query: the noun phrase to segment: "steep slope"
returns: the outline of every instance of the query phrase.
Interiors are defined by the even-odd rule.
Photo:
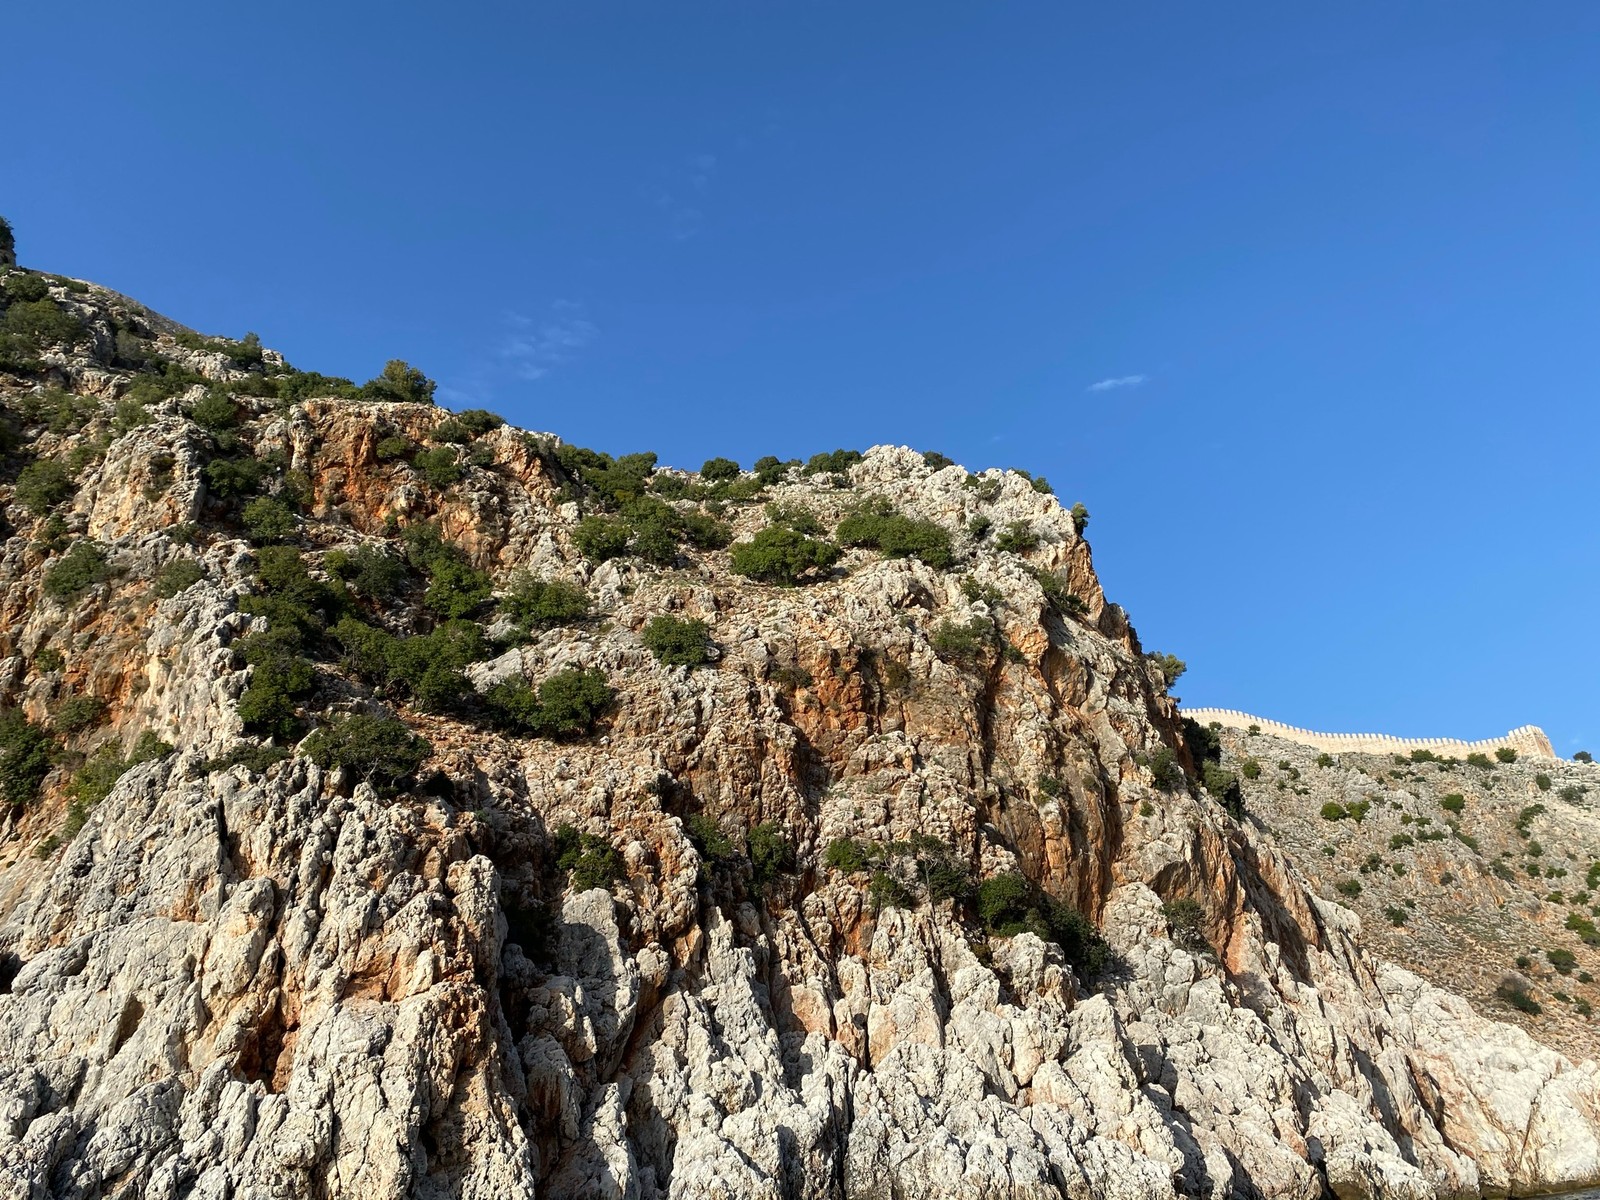
[[[1096,581],[1080,521],[1020,473],[967,471],[893,446],[740,472],[714,460],[699,476],[657,470],[651,457],[611,459],[426,403],[432,386],[399,363],[364,388],[295,371],[255,343],[204,340],[100,288],[12,272],[0,325],[11,531],[0,560],[0,771],[9,807],[0,836],[0,1178],[16,1196],[910,1197],[1434,1196],[1600,1179],[1600,1077],[1363,949],[1357,916],[1321,898],[1273,841],[1206,793],[1160,673]]]
[[[1466,997],[1495,1018],[1515,1022],[1542,1040],[1579,1059],[1600,1055],[1593,1010],[1600,1000],[1593,973],[1600,970],[1600,821],[1592,807],[1600,794],[1600,765],[1480,751],[1474,762],[1439,754],[1330,754],[1285,738],[1221,729],[1222,763],[1239,773],[1247,811],[1304,870],[1319,893],[1359,912],[1371,949]]]

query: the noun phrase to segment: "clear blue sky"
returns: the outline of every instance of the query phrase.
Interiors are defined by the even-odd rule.
[[[1323,728],[1484,737],[1534,721],[1565,751],[1599,747],[1600,414],[1600,4],[1580,2],[1359,4],[723,3],[117,5],[15,5],[4,17],[8,100],[0,192],[26,264],[100,280],[209,333],[258,332],[300,367],[365,378],[398,355],[441,380],[441,397],[616,453],[651,448],[673,465],[893,442],[1047,474],[1067,502],[1083,500],[1107,592],[1129,608],[1146,644],[1188,659],[1181,696]]]

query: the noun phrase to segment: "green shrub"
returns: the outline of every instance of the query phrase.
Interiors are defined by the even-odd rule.
[[[214,435],[234,430],[238,422],[238,410],[235,401],[224,392],[211,389],[189,409],[189,418]]]
[[[553,849],[556,867],[569,873],[570,886],[578,893],[596,888],[608,888],[626,875],[624,861],[616,849],[606,840],[589,834],[580,834],[572,825],[561,825],[556,831]]]
[[[1391,925],[1398,927],[1407,924],[1408,914],[1404,908],[1393,906],[1385,906],[1384,915]]]
[[[214,459],[206,464],[204,471],[209,492],[220,499],[227,500],[251,494],[260,487],[265,472],[260,462],[250,457]]]
[[[1540,773],[1535,776],[1535,786],[1542,792],[1547,792],[1551,789],[1552,781],[1548,775]]]
[[[614,693],[602,670],[570,668],[551,675],[540,685],[538,692],[541,731],[558,736],[581,736],[590,732],[595,722],[612,700]]]
[[[1183,898],[1163,904],[1163,914],[1167,921],[1172,941],[1177,945],[1192,952],[1204,952],[1210,950],[1204,931],[1205,912],[1200,903],[1192,898]]]
[[[349,584],[362,596],[376,600],[394,599],[403,592],[409,580],[409,574],[406,563],[378,546],[363,544],[352,551],[333,551],[324,556],[324,567]]]
[[[403,435],[393,434],[382,437],[375,443],[374,454],[381,461],[408,459],[418,450],[416,444]]]
[[[758,890],[764,890],[779,874],[793,872],[795,865],[795,850],[775,822],[761,822],[750,830],[748,841],[753,878]]]
[[[834,543],[812,539],[792,529],[770,525],[759,532],[749,541],[734,544],[731,551],[731,566],[735,573],[765,583],[793,586],[809,575],[829,568],[837,561],[840,551]]]
[[[841,838],[831,841],[825,852],[824,861],[829,868],[847,873],[855,873],[866,869],[871,860],[867,849],[851,838]]]
[[[1578,934],[1580,940],[1586,945],[1592,947],[1600,946],[1600,932],[1591,920],[1576,913],[1569,913],[1565,920],[1565,928]]]
[[[455,416],[456,420],[464,426],[475,436],[481,436],[500,428],[506,424],[504,418],[488,410],[475,408],[462,411]]]
[[[1328,768],[1333,766],[1335,762],[1334,757],[1327,753],[1319,753],[1315,760],[1315,765],[1321,768]]]
[[[52,729],[59,735],[69,737],[99,725],[103,721],[107,707],[104,701],[91,695],[73,695],[61,702],[52,717]]]
[[[595,515],[583,518],[575,528],[573,534],[574,545],[586,559],[596,564],[627,555],[630,537],[629,527],[621,520]]]
[[[733,541],[733,532],[730,526],[702,513],[689,512],[680,515],[680,521],[683,534],[692,545],[702,550],[718,550],[726,548]]]
[[[240,764],[253,774],[262,774],[276,763],[286,760],[289,756],[288,750],[280,746],[242,743],[227,754],[208,760],[203,767],[208,772],[220,772]]]
[[[578,446],[563,445],[555,453],[556,462],[565,473],[608,507],[617,507],[645,495],[658,458],[652,451],[615,457]]]
[[[1493,764],[1487,755],[1480,752],[1469,753],[1466,757],[1466,762],[1472,766],[1486,769],[1491,768]]]
[[[1082,535],[1090,520],[1090,515],[1086,507],[1079,501],[1073,504],[1070,510],[1070,515],[1076,535]]]
[[[87,332],[80,320],[48,298],[12,302],[0,316],[0,356],[14,361],[53,347],[71,347],[83,340]]]
[[[33,462],[24,467],[18,476],[12,497],[36,516],[41,516],[74,494],[76,487],[66,469],[59,463],[46,459]]]
[[[296,701],[312,692],[316,683],[315,671],[311,663],[298,657],[267,635],[253,635],[240,643],[240,649],[250,660],[252,671],[250,682],[240,697],[237,710],[246,731],[281,737],[290,736],[298,726]]]
[[[602,670],[570,668],[551,675],[535,691],[524,680],[518,679],[497,685],[488,692],[488,702],[506,724],[526,732],[557,737],[586,736],[615,695]]]
[[[641,632],[641,641],[664,666],[699,667],[711,661],[711,647],[706,622],[696,619],[682,619],[664,613],[653,618]]]
[[[1441,798],[1440,803],[1441,808],[1453,814],[1459,814],[1463,812],[1466,798],[1460,793],[1450,793]]]
[[[690,816],[685,823],[686,832],[704,862],[715,865],[731,862],[737,858],[737,851],[732,840],[712,817],[702,812]]]
[[[868,891],[869,900],[875,913],[887,908],[909,908],[915,903],[915,897],[900,879],[890,872],[883,870],[875,870],[870,877]]]
[[[70,801],[65,831],[68,837],[75,836],[85,823],[89,811],[108,796],[120,778],[135,766],[167,757],[173,752],[173,747],[158,738],[153,732],[146,730],[138,738],[128,756],[123,759],[115,743],[104,746],[76,772],[67,789]]]
[[[1396,833],[1389,838],[1389,848],[1392,850],[1398,850],[1412,846],[1416,843],[1412,835],[1405,833]]]
[[[814,455],[807,461],[803,471],[804,475],[829,474],[839,474],[847,472],[850,468],[864,459],[860,451],[839,449],[832,452],[825,452]]]
[[[993,526],[992,520],[988,517],[980,514],[972,518],[967,525],[967,534],[975,542],[980,542],[986,538]]]
[[[965,624],[944,620],[935,628],[930,639],[931,646],[940,657],[966,665],[975,665],[995,643],[997,632],[993,622],[985,618],[976,617]]]
[[[979,915],[988,931],[1001,936],[1012,936],[1024,932],[1032,932],[1044,939],[1056,942],[1079,973],[1090,978],[1102,969],[1108,957],[1108,948],[1094,927],[1081,913],[1040,892],[1022,875],[1012,872],[986,879],[978,888],[976,902]]]
[[[12,807],[20,808],[33,802],[53,762],[57,746],[53,738],[27,720],[19,709],[0,706],[0,799]]]
[[[1497,998],[1514,1008],[1529,1015],[1538,1016],[1542,1011],[1542,1006],[1532,999],[1521,984],[1511,981],[1501,982],[1496,991]]]
[[[1589,752],[1585,750],[1574,753],[1573,758],[1574,762],[1593,763],[1593,755]]]
[[[1258,761],[1252,757],[1244,760],[1240,766],[1240,772],[1246,779],[1255,780],[1260,776],[1262,768]]]
[[[1570,804],[1577,804],[1586,793],[1587,788],[1581,785],[1566,785],[1559,789],[1557,794],[1560,799]]]
[[[1517,760],[1518,753],[1514,748],[1508,747],[1501,747],[1494,750],[1495,757],[1499,762],[1508,764]]]
[[[205,570],[192,558],[174,558],[155,574],[155,593],[164,600],[170,600],[188,587],[193,587],[205,577]]]
[[[707,460],[701,467],[700,474],[702,479],[711,482],[736,479],[740,476],[741,470],[738,463],[725,457],[714,457]]]
[[[1571,951],[1560,948],[1546,951],[1546,957],[1552,968],[1564,976],[1572,974],[1577,962],[1576,957]]]
[[[100,402],[92,397],[75,394],[56,387],[48,387],[39,392],[24,394],[15,401],[25,421],[30,424],[43,424],[52,434],[65,435],[80,432],[100,411]]]
[[[294,515],[284,503],[272,497],[260,497],[245,505],[242,514],[242,520],[250,540],[258,545],[285,540],[293,536],[297,528]]]
[[[1363,889],[1361,882],[1356,878],[1342,880],[1335,885],[1337,890],[1340,894],[1349,898],[1358,898]]]
[[[524,629],[571,624],[582,620],[589,614],[589,594],[577,584],[565,581],[538,578],[525,571],[519,571],[511,577],[508,593],[501,603],[502,610]]]
[[[44,573],[44,587],[47,594],[61,601],[72,600],[108,576],[107,557],[103,549],[87,538],[73,543],[72,548]]]
[[[786,463],[771,455],[767,455],[757,459],[753,466],[757,482],[764,486],[773,486],[783,481],[792,466],[798,465],[798,460]]]
[[[396,718],[386,715],[353,714],[316,729],[301,743],[300,752],[324,769],[342,768],[351,771],[375,786],[390,788],[414,774],[432,751],[431,745]]]
[[[1027,521],[1014,521],[995,539],[995,548],[1002,552],[1023,554],[1036,549],[1039,544],[1039,537]]]
[[[1172,654],[1151,652],[1146,654],[1145,659],[1157,672],[1162,679],[1165,687],[1171,688],[1187,670],[1186,663]]]
[[[432,486],[441,490],[447,489],[460,481],[464,475],[458,451],[450,446],[441,446],[434,449],[416,453],[411,460],[412,467]]]
[[[1334,801],[1328,801],[1321,806],[1320,815],[1324,820],[1335,821],[1342,820],[1349,815],[1344,805]]]
[[[359,388],[358,397],[364,400],[433,405],[436,384],[423,373],[402,360],[389,360],[380,374]]]
[[[493,584],[489,576],[456,556],[438,558],[429,566],[430,580],[423,599],[424,606],[445,619],[463,618],[478,610],[493,596]]]
[[[1207,792],[1236,820],[1243,820],[1245,813],[1242,791],[1237,774],[1217,764],[1208,762],[1202,766],[1202,782]]]
[[[938,569],[946,569],[954,562],[950,534],[938,523],[914,520],[895,512],[883,497],[875,497],[845,517],[840,523],[836,532],[837,541],[843,546],[876,548],[888,557],[916,557]]]

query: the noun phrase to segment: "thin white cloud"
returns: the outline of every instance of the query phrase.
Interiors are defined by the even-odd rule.
[[[1148,381],[1148,376],[1141,374],[1135,374],[1126,376],[1105,378],[1088,386],[1086,390],[1090,392],[1105,392],[1117,389],[1139,387]]]
[[[542,318],[514,312],[506,315],[507,322],[513,330],[500,345],[499,354],[517,376],[526,380],[537,380],[547,375],[554,368],[570,361],[581,351],[596,340],[600,332],[597,326],[585,316],[583,306],[574,301],[556,300]]]

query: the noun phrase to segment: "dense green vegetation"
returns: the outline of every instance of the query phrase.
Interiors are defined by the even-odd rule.
[[[57,747],[53,738],[43,730],[29,722],[20,710],[9,707],[0,707],[0,800],[13,807],[24,807],[36,799],[41,785],[52,766]]]
[[[383,789],[392,789],[417,770],[431,751],[429,743],[409,730],[402,722],[389,715],[352,714],[316,729],[301,744],[301,752],[322,768],[341,768],[351,771],[370,784]]]
[[[789,586],[803,582],[832,566],[838,559],[841,550],[834,543],[814,539],[786,526],[773,525],[760,530],[750,541],[733,544],[731,551],[731,565],[734,572],[760,582]]]
[[[682,619],[665,613],[652,618],[641,633],[641,642],[665,666],[699,667],[711,661],[712,651],[707,623],[698,619]]]

